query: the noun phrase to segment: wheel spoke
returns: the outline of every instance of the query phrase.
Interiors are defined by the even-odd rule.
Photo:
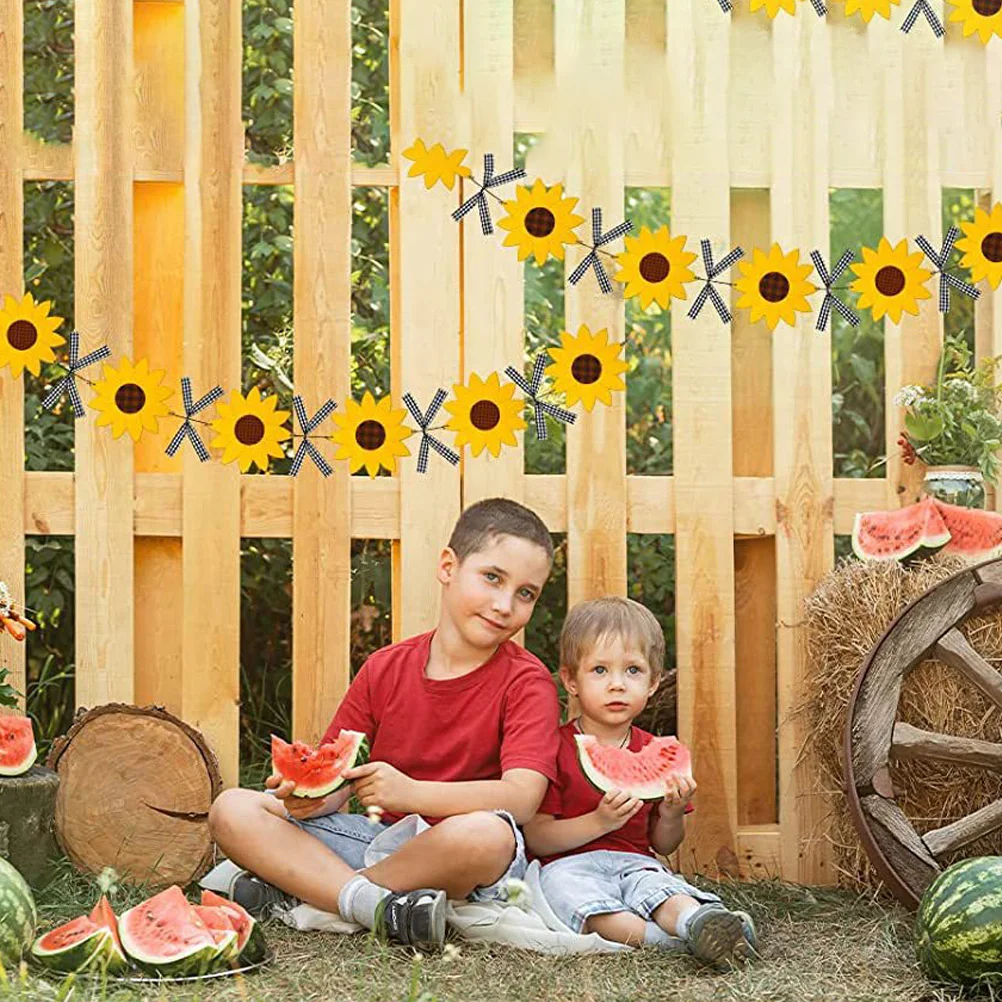
[[[996,800],[987,806],[948,825],[928,832],[921,839],[935,857],[939,857],[970,843],[983,835],[1002,827],[1002,800]]]
[[[933,656],[954,668],[966,677],[984,693],[996,706],[1002,708],[1002,677],[969,643],[960,631],[954,628],[941,637],[933,649]]]
[[[897,722],[894,727],[891,750],[892,757],[899,759],[928,759],[1002,770],[1002,744],[972,738],[927,731],[903,722]]]

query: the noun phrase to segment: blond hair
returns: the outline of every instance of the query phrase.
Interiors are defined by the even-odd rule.
[[[559,645],[560,661],[572,674],[576,673],[587,651],[603,638],[617,635],[638,648],[647,660],[654,678],[658,678],[664,669],[665,639],[659,622],[650,610],[632,599],[612,596],[582,602],[574,606],[566,618],[561,632]]]

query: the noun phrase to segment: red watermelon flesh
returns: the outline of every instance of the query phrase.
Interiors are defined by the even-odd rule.
[[[225,912],[230,923],[237,933],[237,952],[240,959],[247,963],[254,963],[263,958],[265,954],[265,943],[259,926],[256,921],[241,905],[207,889],[202,889],[201,904]]]
[[[215,938],[176,884],[124,913],[119,920],[119,931],[125,952],[142,969],[168,976],[184,976],[202,974],[218,956]]]
[[[29,717],[17,715],[0,715],[0,776],[17,776],[26,772],[35,762],[37,754],[33,733],[32,721]]]
[[[106,896],[102,895],[89,916],[90,921],[99,927],[107,929],[111,936],[113,955],[109,963],[109,970],[118,969],[124,969],[127,965],[127,960],[118,931],[118,921],[112,908]]]
[[[942,552],[962,555],[974,562],[990,559],[1002,555],[1002,515],[994,512],[953,505],[937,500],[936,505],[951,538]]]
[[[220,959],[226,963],[237,958],[239,952],[239,942],[237,932],[225,911],[220,908],[204,905],[193,905],[194,910],[209,930],[220,952]]]
[[[852,536],[853,551],[861,560],[901,560],[920,553],[932,553],[951,543],[951,531],[943,517],[939,503],[927,496],[915,504],[891,511],[856,513]]]
[[[32,947],[32,956],[36,961],[49,969],[64,973],[83,970],[92,965],[97,959],[108,939],[108,933],[85,916],[80,916],[46,933],[37,939]]]
[[[586,776],[595,787],[604,793],[616,790],[627,792],[633,798],[643,800],[658,800],[665,796],[665,782],[674,777],[692,779],[690,754],[688,749],[673,736],[655,738],[636,753],[628,749],[601,744],[593,735],[575,734],[579,761]]]
[[[341,730],[335,741],[323,744],[316,750],[299,740],[290,744],[272,734],[272,772],[296,784],[292,794],[299,797],[314,798],[326,797],[345,783],[343,773],[355,765],[366,736],[360,732]]]

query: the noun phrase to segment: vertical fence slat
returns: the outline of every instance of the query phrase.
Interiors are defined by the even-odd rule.
[[[241,106],[242,27],[240,5],[227,0],[187,0],[185,17],[186,150],[185,165],[186,227],[184,372],[192,378],[194,394],[201,395],[218,383],[228,395],[241,386],[241,261],[243,132]],[[192,449],[186,449],[183,470],[183,610],[182,703],[184,719],[204,732],[218,757],[225,786],[236,785],[238,775],[240,579],[240,490],[237,464],[222,465],[218,449],[212,462],[200,463]]]
[[[21,297],[23,285],[23,184],[22,180],[23,60],[23,0],[0,0],[0,147],[5,153],[0,159],[0,305],[5,295]],[[15,380],[8,367],[0,371],[0,482],[3,486],[4,501],[0,509],[0,579],[6,580],[16,599],[25,600],[24,481],[24,376]],[[0,664],[11,672],[10,683],[23,695],[25,691],[25,647],[21,644],[6,644]]]
[[[737,781],[734,670],[735,644],[733,538],[734,533],[731,410],[731,331],[708,304],[695,321],[687,318],[688,302],[674,301],[672,312],[674,491],[676,515],[676,627],[679,734],[691,746],[700,789],[699,813],[681,852],[687,864],[703,872],[723,871],[737,876]],[[710,238],[718,259],[730,246],[730,164],[727,152],[727,70],[729,63],[729,22],[700,0],[684,0],[669,5],[667,73],[671,82],[672,136],[672,234],[691,236],[689,250],[698,253],[700,237]],[[716,85],[701,92],[700,81],[713,77]]]
[[[132,120],[133,0],[81,0],[75,6],[75,113],[74,136],[75,222],[75,317],[84,352],[106,342],[113,351],[109,363],[117,366],[123,356],[132,356],[133,281],[132,232],[133,208]],[[87,419],[76,422],[76,590],[76,705],[91,706],[112,700],[130,702],[133,698],[134,631],[133,496],[134,445],[128,434],[113,440],[109,427],[99,427],[92,410]]]
[[[295,11],[295,93],[294,106],[296,223],[294,233],[295,386],[311,416],[331,394],[341,410],[350,392],[351,334],[351,0],[297,0]],[[351,487],[348,463],[334,463],[334,474],[326,480],[308,459],[294,482],[293,591],[293,731],[295,738],[315,743],[321,737],[350,679],[351,549]],[[317,432],[328,435],[333,426],[330,418]],[[329,448],[319,447],[331,459]]]

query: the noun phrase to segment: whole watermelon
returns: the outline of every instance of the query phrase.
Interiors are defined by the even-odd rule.
[[[29,951],[33,941],[37,920],[36,906],[29,887],[19,872],[8,862],[0,856],[0,962],[6,965],[15,964]]]
[[[921,900],[916,920],[916,943],[918,958],[927,974],[934,979],[961,984],[973,982],[983,975],[1002,973],[1002,856],[987,856],[962,860],[945,869],[927,888]]]

